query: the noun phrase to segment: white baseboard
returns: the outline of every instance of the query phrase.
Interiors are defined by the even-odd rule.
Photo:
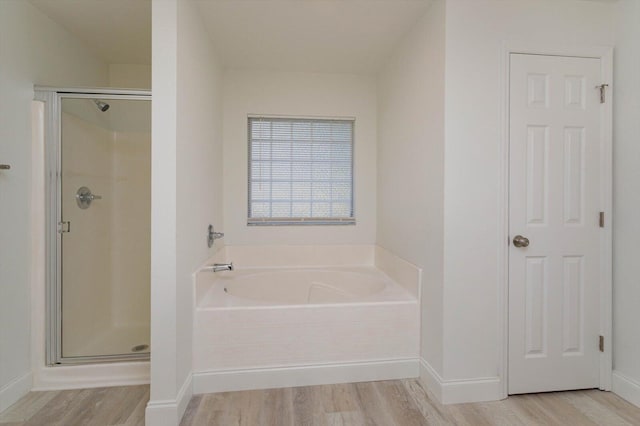
[[[35,370],[33,381],[33,390],[40,391],[74,389],[149,384],[150,380],[149,361],[140,361],[138,362],[94,364],[83,365],[42,367]]]
[[[619,372],[614,370],[612,374],[612,391],[618,395],[636,406],[640,407],[640,382],[637,381]]]
[[[16,402],[30,391],[32,386],[32,372],[27,372],[27,373],[13,380],[1,388],[0,389],[0,412],[4,411]]]
[[[424,388],[428,389],[437,399],[441,403],[443,403],[442,392],[442,386],[443,380],[440,376],[431,366],[431,365],[421,358],[420,361],[420,371],[419,378]]]
[[[503,393],[503,387],[500,377],[479,378],[464,380],[444,380],[424,359],[420,359],[420,379],[424,386],[430,390],[442,404],[451,404],[492,401],[500,400],[506,397]]]
[[[179,425],[188,405],[190,400],[193,395],[193,381],[191,373],[181,387],[175,400],[167,400],[149,401],[145,411],[145,424],[148,426],[175,426]]]
[[[232,391],[262,389],[358,382],[412,378],[418,377],[419,371],[419,359],[400,359],[394,360],[299,366],[237,370],[219,370],[193,373],[193,394],[199,394]]]

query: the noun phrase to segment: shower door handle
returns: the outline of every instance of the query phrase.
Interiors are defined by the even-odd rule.
[[[8,164],[0,164],[0,170],[10,170],[11,168],[12,167]]]

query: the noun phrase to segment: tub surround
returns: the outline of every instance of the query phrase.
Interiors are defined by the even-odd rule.
[[[422,269],[399,257],[387,250],[379,246],[374,246],[374,266],[384,273],[395,282],[401,286],[417,299],[421,300],[421,290],[420,285],[422,277]]]
[[[239,267],[266,268],[336,266],[369,265],[374,265],[375,251],[375,246],[371,245],[317,245],[237,246],[230,245],[225,247],[224,257],[234,261]]]
[[[227,246],[208,262],[233,261],[237,268],[235,272],[214,273],[206,271],[195,274],[193,378],[194,393],[202,393],[252,389],[417,377],[419,373],[419,270],[412,265],[374,246],[269,246],[259,247]],[[266,297],[261,300],[247,295],[248,286],[261,284],[262,276],[266,285],[273,285],[276,293],[279,282],[300,279],[302,287],[319,281],[334,293],[317,298]],[[350,279],[358,278],[358,283],[339,290],[341,280]],[[225,286],[244,286],[234,295],[224,291]],[[381,270],[375,262],[378,257],[385,270]],[[397,282],[386,271],[402,282]]]

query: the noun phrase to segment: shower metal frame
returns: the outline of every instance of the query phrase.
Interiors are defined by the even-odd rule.
[[[152,101],[151,90],[137,90],[98,88],[63,88],[40,86],[34,86],[34,100],[44,102],[45,187],[45,208],[46,228],[45,245],[46,249],[45,282],[46,301],[45,324],[45,345],[46,365],[52,366],[88,364],[111,362],[134,361],[147,361],[150,357],[150,353],[139,353],[74,357],[62,357],[62,234],[59,230],[59,225],[62,221],[61,181],[62,158],[61,154],[62,128],[61,124],[62,100],[66,98],[80,99],[125,100]]]

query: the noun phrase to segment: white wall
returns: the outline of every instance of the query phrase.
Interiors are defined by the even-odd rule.
[[[152,77],[153,100],[152,105],[152,141],[151,248],[151,350],[153,354],[150,367],[151,384],[150,399],[146,411],[146,424],[177,424],[177,337],[178,329],[176,317],[176,256],[177,200],[176,196],[177,108],[177,8],[177,0],[169,1],[154,1],[152,5],[152,67],[156,69]]]
[[[251,245],[360,244],[371,244],[375,241],[376,203],[376,97],[375,78],[370,76],[339,74],[323,74],[234,70],[227,70],[224,79],[224,203],[225,242],[229,245]],[[328,117],[355,117],[354,150],[354,191],[356,226],[291,226],[287,227],[247,226],[247,158],[248,152],[247,129],[247,114]]]
[[[151,89],[151,65],[133,64],[109,64],[109,83],[110,87],[119,88],[146,89]]]
[[[153,85],[152,210],[152,286],[151,399],[146,411],[148,425],[177,425],[191,395],[193,296],[192,272],[214,253],[214,249],[208,249],[206,243],[206,229],[210,222],[222,228],[222,186],[221,123],[222,115],[221,72],[207,35],[192,2],[173,0],[153,1]]]
[[[427,13],[400,43],[380,74],[378,80],[378,150],[377,244],[423,269],[422,292],[421,355],[437,372],[442,372],[442,288],[444,151],[445,1],[435,1]]]
[[[212,249],[208,249],[206,238],[208,224],[223,228],[223,215],[222,208],[223,196],[222,115],[222,70],[195,6],[187,2],[179,2],[178,17],[178,36],[177,157],[177,283],[178,287],[177,302],[179,330],[178,341],[178,385],[191,373],[191,333],[193,309],[193,286],[191,274],[209,258],[224,244],[224,240],[218,240]]]
[[[500,384],[498,367],[501,357],[499,346],[501,336],[498,327],[498,312],[499,249],[505,242],[498,239],[501,213],[499,209],[501,157],[500,148],[503,125],[501,111],[503,75],[503,41],[552,46],[560,44],[591,46],[612,45],[611,22],[613,8],[611,4],[598,2],[543,0],[536,1],[457,0],[446,2],[446,61],[445,156],[444,319],[443,376],[445,380],[469,380],[488,378],[489,388],[498,397]]]
[[[0,223],[11,225],[0,228],[0,359],[0,411],[30,387],[29,343],[30,329],[29,289],[30,271],[30,212],[31,106],[34,84],[65,86],[69,85],[106,86],[108,82],[107,66],[98,59],[79,41],[25,1],[0,1],[0,94],[0,163],[10,163],[13,169],[0,172],[0,192],[1,196]]]
[[[640,406],[640,337],[637,326],[640,321],[640,279],[640,264],[637,258],[637,242],[640,237],[640,224],[638,220],[638,209],[640,205],[640,170],[638,163],[640,152],[640,3],[636,0],[622,0],[617,4],[614,25],[616,38],[614,91],[614,216],[613,224],[614,240],[614,337],[613,341],[614,371],[613,390],[636,404]]]

